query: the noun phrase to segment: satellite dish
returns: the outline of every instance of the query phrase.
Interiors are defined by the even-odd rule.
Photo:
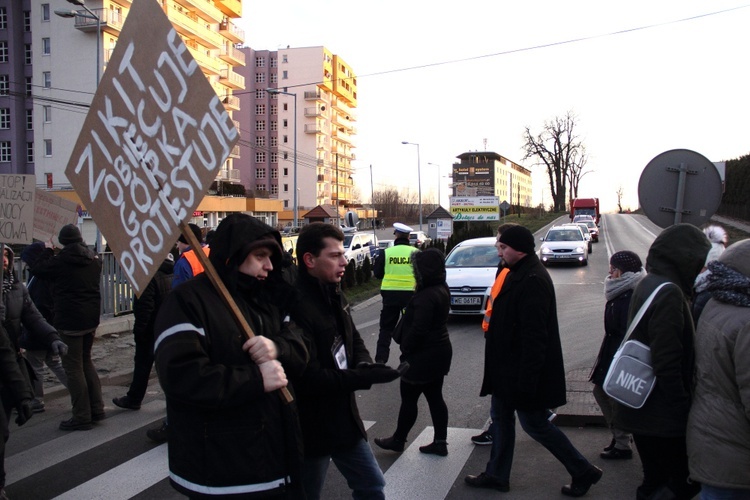
[[[648,163],[641,174],[638,188],[639,202],[647,217],[654,223],[663,228],[682,222],[700,226],[706,222],[717,211],[722,195],[722,185],[719,173],[715,165],[701,154],[687,149],[675,149],[659,154]]]

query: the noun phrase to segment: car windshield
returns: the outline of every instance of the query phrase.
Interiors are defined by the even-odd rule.
[[[588,228],[592,229],[596,229],[596,225],[595,222],[591,221],[586,221],[586,224]]]
[[[451,252],[446,261],[446,268],[467,267],[496,267],[499,263],[499,259],[496,248],[493,246],[473,246],[457,247]]]
[[[355,235],[345,235],[343,244],[345,248],[347,248],[349,247],[354,236]]]
[[[578,241],[583,240],[583,236],[580,230],[574,229],[562,229],[560,230],[550,230],[547,234],[545,241]]]

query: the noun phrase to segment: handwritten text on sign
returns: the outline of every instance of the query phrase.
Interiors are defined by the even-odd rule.
[[[23,244],[32,242],[32,232],[34,216],[35,177],[30,175],[1,174],[0,179],[0,243],[16,243]]]
[[[177,238],[179,222],[189,219],[238,138],[237,130],[210,84],[156,2],[137,2],[130,12],[107,70],[98,90],[66,172],[110,244],[129,280],[137,292],[144,288]]]

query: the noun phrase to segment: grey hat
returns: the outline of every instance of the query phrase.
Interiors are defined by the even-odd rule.
[[[76,225],[72,224],[67,224],[61,228],[58,237],[59,242],[64,246],[70,244],[84,242],[80,231]]]

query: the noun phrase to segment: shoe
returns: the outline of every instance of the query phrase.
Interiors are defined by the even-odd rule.
[[[471,441],[476,445],[482,446],[491,445],[492,443],[492,436],[489,431],[485,431],[480,434],[471,437]]]
[[[608,452],[615,448],[616,442],[617,441],[613,438],[608,446],[606,446],[603,450],[604,452]]]
[[[37,399],[33,399],[30,405],[33,413],[40,413],[45,411],[45,404],[44,402]],[[2,498],[1,496],[0,499]]]
[[[92,414],[92,422],[98,422],[103,420],[106,419],[106,413],[104,412],[100,412],[102,413]]]
[[[3,488],[1,489],[0,490],[0,500],[9,500],[9,497],[8,497],[4,488]]]
[[[561,488],[561,493],[564,495],[574,497],[580,497],[586,494],[592,485],[598,482],[602,476],[602,470],[593,465],[590,465],[589,470],[577,478],[573,478],[571,485],[566,485]]]
[[[426,454],[431,454],[441,456],[448,456],[447,443],[445,442],[433,442],[427,445],[419,447],[419,452]]]
[[[163,443],[168,441],[169,430],[168,425],[165,420],[160,427],[156,429],[151,429],[147,430],[147,437],[153,441],[160,443]]]
[[[78,421],[73,418],[69,419],[61,422],[59,426],[60,430],[70,431],[77,430],[83,431],[92,429],[93,426],[91,422]]]
[[[141,407],[141,403],[133,400],[127,396],[113,398],[112,402],[117,406],[121,408],[133,410],[139,410]]]
[[[465,477],[465,483],[472,487],[481,488],[494,489],[501,492],[510,492],[509,484],[501,482],[489,476],[484,472],[477,475],[469,475]]]
[[[404,450],[405,442],[392,437],[386,438],[375,438],[374,441],[376,445],[383,449],[389,450],[397,452],[403,452]]]
[[[633,454],[631,449],[622,449],[614,448],[610,450],[600,453],[600,457],[604,459],[632,459]]]

